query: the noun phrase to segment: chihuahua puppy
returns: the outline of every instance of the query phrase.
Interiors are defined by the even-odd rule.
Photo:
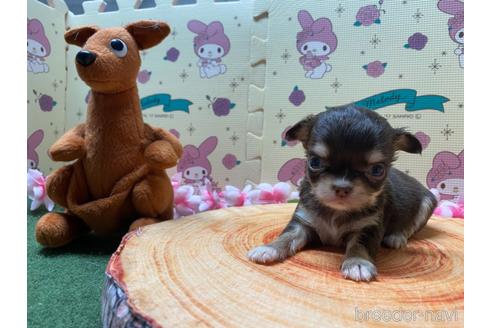
[[[300,140],[306,152],[307,160],[305,177],[300,187],[300,200],[291,220],[278,238],[269,244],[252,249],[248,254],[249,259],[254,262],[263,264],[281,261],[295,254],[310,244],[326,244],[345,247],[345,254],[341,267],[341,272],[345,278],[357,281],[371,281],[377,274],[374,258],[381,244],[394,249],[404,247],[411,236],[425,225],[436,207],[437,202],[433,194],[412,177],[392,167],[392,162],[396,160],[395,153],[400,150],[411,153],[421,153],[422,147],[417,138],[403,129],[395,129],[381,116],[373,111],[352,105],[330,108],[325,112],[308,116],[293,126],[286,134],[286,140]]]

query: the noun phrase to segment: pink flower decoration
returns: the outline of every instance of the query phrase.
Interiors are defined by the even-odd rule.
[[[179,187],[175,191],[174,195],[175,211],[175,218],[177,218],[198,213],[198,209],[202,198],[198,195],[194,195],[194,190],[193,186],[189,185],[184,185]]]
[[[32,211],[37,209],[43,204],[48,211],[52,211],[54,207],[54,202],[48,197],[46,189],[46,179],[40,171],[33,169],[29,169],[27,175],[27,189],[28,197],[32,200],[30,210]]]
[[[237,160],[236,156],[232,154],[226,154],[222,160],[222,162],[225,168],[229,169],[229,170],[233,168],[237,165],[241,163],[239,160]]]
[[[252,186],[250,185],[245,186],[243,190],[241,190],[233,186],[228,185],[224,187],[224,191],[219,194],[224,200],[228,207],[233,206],[245,206],[253,204],[257,199],[258,193],[252,192]]]
[[[432,192],[438,201],[438,204],[436,208],[433,213],[435,215],[446,218],[464,218],[464,201],[463,197],[459,197],[456,202],[444,199],[442,201],[439,190],[433,187],[430,191]]]
[[[173,191],[177,191],[176,190],[180,185],[181,187],[182,181],[182,173],[180,172],[176,172],[171,178],[171,184],[173,188]]]
[[[286,145],[290,147],[292,147],[298,144],[299,142],[298,140],[288,141],[285,138],[286,133],[289,131],[292,126],[289,126],[285,128],[281,135],[282,140],[281,142],[281,146],[285,146]]]
[[[385,71],[385,69],[387,65],[387,63],[383,63],[380,61],[374,61],[362,67],[366,70],[368,76],[370,76],[376,78],[382,75]]]
[[[440,202],[436,208],[433,214],[441,217],[448,218],[464,218],[464,203],[456,203],[449,201],[443,200],[445,201]]]
[[[358,26],[362,25],[365,26],[369,26],[373,24],[373,23],[380,24],[380,12],[376,5],[369,5],[360,8],[356,15],[356,21],[353,25]]]
[[[257,187],[259,191],[258,204],[271,204],[284,203],[288,201],[290,197],[291,193],[291,189],[290,185],[284,182],[279,182],[273,186],[269,184],[265,183],[259,184]]]
[[[210,210],[218,209],[226,207],[226,205],[224,201],[220,198],[219,193],[212,189],[211,185],[210,183],[205,186],[205,187],[201,189],[201,201],[199,205],[199,212]]]

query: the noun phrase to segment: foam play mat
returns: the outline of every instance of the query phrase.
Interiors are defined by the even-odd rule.
[[[253,247],[271,241],[283,230],[295,208],[295,204],[284,204],[222,209],[145,227],[126,236],[108,264],[102,300],[104,326],[109,327],[134,326],[143,327],[210,326],[219,327],[317,327],[390,326],[427,327],[436,326],[463,327],[464,292],[463,285],[463,220],[431,218],[427,226],[413,237],[406,248],[399,250],[381,249],[376,259],[379,274],[376,280],[369,283],[359,283],[343,279],[339,269],[343,254],[341,249],[329,248],[304,250],[282,263],[271,265],[258,265],[247,260],[246,253]]]

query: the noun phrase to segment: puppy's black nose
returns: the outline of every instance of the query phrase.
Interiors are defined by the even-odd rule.
[[[76,56],[76,60],[80,65],[84,66],[88,66],[94,62],[96,58],[96,54],[92,52],[86,50],[82,50],[78,52]]]
[[[336,184],[332,185],[332,189],[334,190],[336,196],[340,198],[344,198],[347,197],[350,193],[352,191],[353,187],[348,185],[334,185]]]

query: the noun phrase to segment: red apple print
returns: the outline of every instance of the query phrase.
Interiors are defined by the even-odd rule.
[[[380,61],[374,61],[362,67],[366,70],[367,75],[376,78],[382,75],[385,71],[385,69],[387,65],[387,63],[383,63]]]
[[[373,23],[377,24],[381,24],[380,17],[380,11],[377,7],[376,5],[366,5],[368,6],[361,7],[357,13],[356,16],[356,22],[353,24],[356,26],[369,26],[373,24]]]
[[[235,155],[231,154],[226,154],[223,159],[222,162],[225,168],[230,170],[231,169],[235,167],[236,165],[240,164],[240,163],[239,159],[238,161]]]
[[[232,103],[228,98],[213,98],[213,99],[208,95],[207,94],[206,99],[210,102],[209,107],[212,106],[213,111],[216,116],[227,116],[230,112],[230,110],[234,108],[236,103]]]
[[[305,95],[303,91],[298,88],[298,86],[295,86],[289,97],[289,101],[295,106],[300,106],[305,100]]]
[[[426,35],[417,32],[408,38],[408,42],[403,46],[406,48],[418,50],[422,50],[425,46],[427,44],[428,38]]]
[[[164,59],[165,60],[173,62],[177,61],[178,58],[180,53],[179,50],[173,47],[168,50]]]
[[[53,107],[57,104],[51,96],[45,94],[39,93],[35,90],[33,90],[33,92],[37,97],[35,101],[39,102],[40,109],[44,112],[48,112],[52,111]]]
[[[147,83],[150,79],[151,75],[151,72],[146,70],[143,70],[139,72],[137,78],[138,82],[142,83],[143,84]]]

